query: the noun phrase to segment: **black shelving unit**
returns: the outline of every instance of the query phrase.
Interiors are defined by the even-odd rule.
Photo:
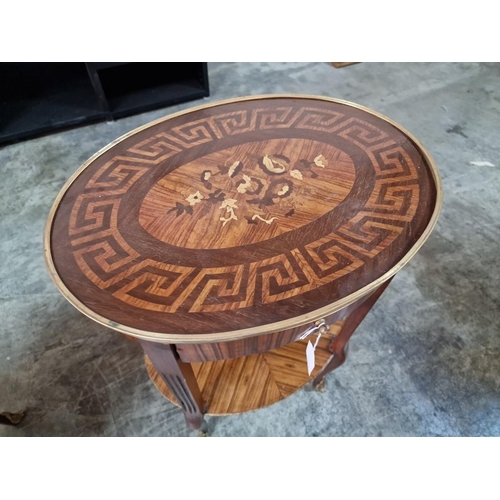
[[[110,120],[166,106],[201,98],[209,95],[207,63],[0,63],[0,144],[27,138],[60,129],[100,120]]]

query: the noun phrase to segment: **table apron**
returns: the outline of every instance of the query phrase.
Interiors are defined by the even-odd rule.
[[[234,341],[213,343],[185,344],[177,344],[176,349],[181,360],[185,362],[199,362],[216,361],[257,354],[281,347],[299,340],[307,329],[312,328],[316,323],[312,322],[301,326],[290,329]],[[370,292],[348,306],[324,318],[327,325],[330,325],[345,318],[368,298],[374,292]]]

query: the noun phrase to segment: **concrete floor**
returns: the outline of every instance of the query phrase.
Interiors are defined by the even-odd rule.
[[[213,436],[447,436],[500,435],[500,64],[389,64],[365,63],[336,70],[327,63],[259,64],[210,64],[211,100],[261,93],[300,93],[332,96],[364,104],[398,121],[416,135],[436,159],[444,184],[444,208],[435,230],[423,249],[398,275],[351,340],[348,363],[328,377],[328,391],[323,394],[304,388],[284,401],[267,408],[241,415],[207,419]],[[193,102],[120,120],[88,126],[8,146],[0,150],[0,368],[0,411],[27,410],[26,418],[16,427],[0,425],[0,436],[181,436],[196,435],[186,429],[181,411],[166,401],[148,380],[139,347],[85,317],[63,299],[50,280],[43,263],[42,238],[45,220],[53,201],[65,181],[80,164],[113,139],[138,126],[169,113],[201,103]],[[486,161],[496,166],[473,166],[472,161]]]

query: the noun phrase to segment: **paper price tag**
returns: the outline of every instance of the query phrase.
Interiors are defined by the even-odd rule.
[[[308,374],[310,376],[315,367],[315,350],[322,334],[320,332],[314,344],[314,346],[309,339],[306,349],[306,355]]]
[[[306,352],[308,375],[310,376],[315,366],[315,349],[311,341],[308,341]]]

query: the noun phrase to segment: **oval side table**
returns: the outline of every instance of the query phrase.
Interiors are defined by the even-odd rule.
[[[440,179],[434,163],[419,141],[393,121],[360,105],[323,97],[292,95],[270,95],[217,102],[167,116],[124,135],[91,157],[68,181],[54,203],[45,232],[45,257],[51,275],[59,290],[77,309],[99,323],[140,341],[150,377],[163,394],[182,408],[190,428],[201,428],[204,413],[225,414],[254,409],[278,401],[313,379],[313,386],[321,387],[325,375],[343,363],[349,338],[399,270],[413,257],[432,231],[440,210],[442,197]],[[306,362],[306,344],[317,344],[310,378]]]

